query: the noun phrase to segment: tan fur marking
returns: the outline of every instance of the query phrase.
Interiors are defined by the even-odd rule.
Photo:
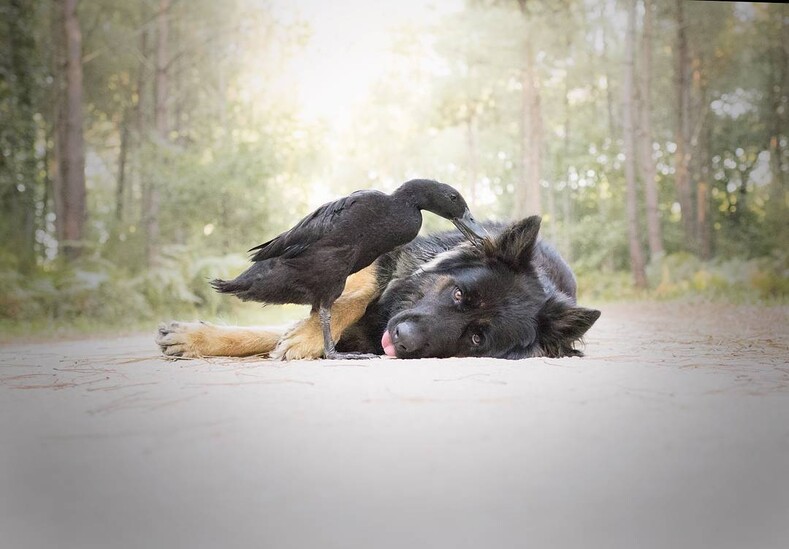
[[[379,293],[376,274],[377,268],[374,264],[348,277],[343,293],[335,302],[332,307],[331,331],[333,339],[337,341],[345,330],[362,317],[368,305]],[[279,358],[287,360],[310,359],[320,358],[323,354],[323,340],[319,317],[316,312],[306,319],[298,323],[283,335],[276,348],[270,355],[274,358]]]
[[[269,328],[218,326],[204,322],[196,323],[174,322],[164,325],[157,340],[166,355],[192,358],[216,356],[233,356],[268,355],[289,360],[321,358],[323,351],[323,337],[318,314],[311,314],[308,318],[297,323],[284,333]],[[332,307],[331,331],[334,339],[338,340],[343,332],[363,316],[368,304],[379,294],[375,266],[370,266],[348,277],[344,291]]]
[[[251,327],[247,328],[218,326],[202,323],[184,332],[183,336],[185,349],[184,356],[196,357],[217,356],[246,356],[270,353],[275,347],[282,333],[268,329]]]

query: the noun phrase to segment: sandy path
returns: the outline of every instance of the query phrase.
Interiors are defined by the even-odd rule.
[[[0,546],[14,548],[41,547],[366,547],[788,547],[789,536],[789,310],[700,305],[632,304],[603,307],[603,316],[589,335],[584,359],[370,361],[361,363],[277,363],[257,360],[165,361],[158,357],[152,336],[2,347],[0,355]]]

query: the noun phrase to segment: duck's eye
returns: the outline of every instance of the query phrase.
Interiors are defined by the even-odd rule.
[[[451,194],[449,198],[450,198],[450,200],[454,202],[458,200],[458,195],[456,194]]]
[[[479,346],[482,342],[482,338],[481,334],[477,333],[474,333],[471,337],[471,341],[472,345],[477,346]]]
[[[459,303],[462,301],[463,297],[463,293],[460,288],[456,287],[453,292],[453,298],[455,302]]]

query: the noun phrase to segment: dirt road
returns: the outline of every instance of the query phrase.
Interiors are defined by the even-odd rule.
[[[160,358],[152,336],[2,347],[0,353],[0,535],[3,547],[266,547],[320,548],[647,547],[787,547],[789,531],[789,309],[645,303],[602,307],[603,316],[587,337],[586,358],[507,361],[468,359],[405,361],[387,360],[341,363],[214,359],[170,362]]]

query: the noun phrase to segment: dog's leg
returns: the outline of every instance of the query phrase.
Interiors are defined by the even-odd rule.
[[[362,317],[369,303],[375,299],[380,292],[377,282],[377,268],[374,264],[348,277],[345,288],[342,294],[333,304],[331,310],[331,336],[335,342],[339,340],[343,332]],[[316,311],[306,319],[298,323],[294,327],[284,334],[271,354],[271,358],[279,358],[287,360],[310,359],[316,359],[322,357],[324,350],[324,340],[319,316]]]
[[[170,321],[159,326],[156,342],[166,356],[192,358],[215,356],[232,356],[236,357],[269,354],[275,347],[283,333],[267,328],[219,326],[203,322],[188,322]]]

